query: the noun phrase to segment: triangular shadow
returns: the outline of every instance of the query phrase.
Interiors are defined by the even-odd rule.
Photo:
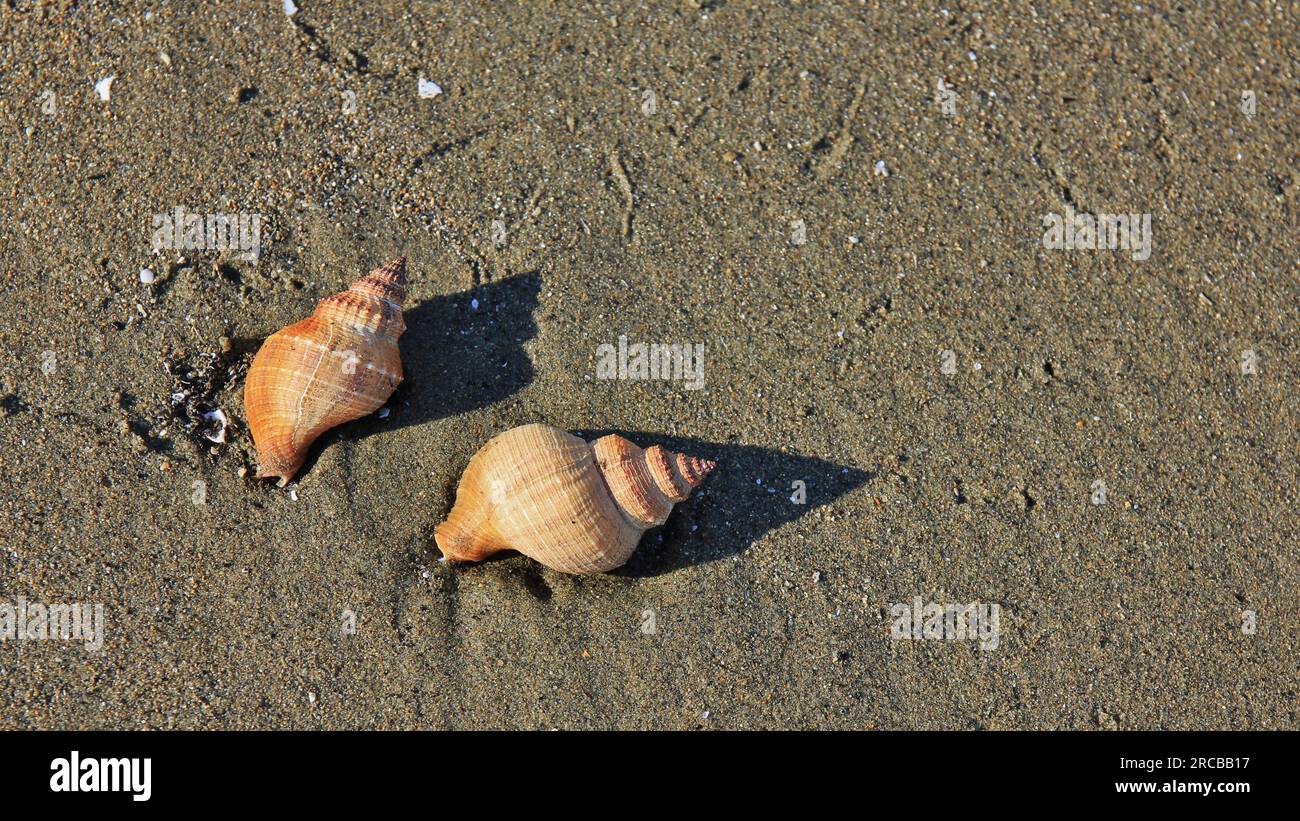
[[[542,282],[539,272],[533,271],[454,294],[433,297],[404,312],[407,329],[399,341],[405,378],[386,404],[391,413],[381,420],[376,413],[326,432],[313,446],[297,478],[307,475],[325,450],[340,440],[357,440],[485,407],[507,398],[527,386],[534,377],[533,365],[522,344],[538,332],[533,316]]]
[[[875,472],[839,465],[814,457],[788,454],[769,448],[621,430],[586,430],[576,433],[589,441],[614,432],[645,448],[655,443],[674,451],[715,460],[719,465],[692,497],[676,506],[665,525],[647,532],[629,562],[612,575],[631,577],[652,577],[690,566],[722,560],[742,553],[771,530],[829,504],[875,477]],[[791,499],[798,496],[794,482],[804,482],[802,504]]]
[[[389,401],[390,416],[382,421],[372,416],[358,422],[372,422],[357,434],[358,438],[484,408],[513,395],[531,383],[534,373],[532,362],[522,345],[538,333],[534,317],[541,285],[540,273],[535,270],[459,293],[431,298],[405,312],[407,329],[399,341],[405,377]]]
[[[390,413],[385,419],[373,414],[327,431],[315,442],[294,481],[307,477],[323,453],[340,441],[365,439],[370,436],[485,407],[509,397],[531,383],[535,371],[522,344],[538,333],[533,314],[538,304],[542,276],[536,270],[454,294],[433,297],[403,312],[407,328],[399,342],[405,378],[387,402]],[[254,353],[264,340],[240,340],[236,342]]]

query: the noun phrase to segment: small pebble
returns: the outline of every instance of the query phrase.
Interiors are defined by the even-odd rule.
[[[139,279],[142,284],[148,285],[155,282],[156,276],[152,270],[148,268],[141,268],[139,272]]]
[[[419,97],[425,99],[430,99],[442,94],[443,90],[441,86],[435,82],[420,77],[418,81],[417,88]]]

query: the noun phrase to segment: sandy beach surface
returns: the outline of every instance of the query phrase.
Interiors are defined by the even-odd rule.
[[[5,1],[0,10],[0,616],[75,603],[103,613],[99,636],[0,636],[0,728],[1063,728],[1297,728],[1300,402],[1300,40],[1294,3],[954,3],[924,10],[877,2],[448,3],[248,2],[212,4]],[[541,421],[589,438],[610,431],[719,462],[715,474],[614,574],[569,577],[516,554],[478,565],[448,566],[431,541],[469,458],[497,432]],[[383,417],[370,416],[326,433],[290,488],[259,481],[243,403],[244,374],[263,339],[399,253],[410,260],[402,382]],[[597,350],[620,341],[703,346],[703,381],[597,378]],[[998,628],[984,637],[897,637],[898,605],[979,604]],[[1134,215],[1131,248],[1049,248],[1045,216]],[[193,215],[244,218],[235,248],[164,229]]]

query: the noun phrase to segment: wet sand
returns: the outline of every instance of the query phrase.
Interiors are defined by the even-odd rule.
[[[714,2],[490,5],[302,2],[290,18],[277,2],[56,7],[0,4],[0,602],[103,604],[103,647],[54,639],[0,641],[0,728],[1297,728],[1298,479],[1299,174],[1295,12],[1166,5],[907,10],[884,4]],[[717,473],[616,574],[562,576],[519,556],[453,569],[431,542],[469,457],[496,432],[539,420],[591,438],[607,430],[719,461]],[[383,419],[371,416],[327,433],[290,490],[259,481],[243,408],[243,374],[262,339],[400,252],[410,259],[404,380]],[[705,345],[704,382],[597,379],[597,348],[631,342]],[[1000,641],[891,639],[893,604],[996,603]],[[1044,248],[1044,214],[1151,214],[1151,252]],[[154,248],[156,215],[257,215],[260,249]],[[232,421],[225,444],[208,441],[202,414],[219,409]]]

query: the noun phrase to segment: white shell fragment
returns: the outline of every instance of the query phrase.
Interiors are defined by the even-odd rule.
[[[217,410],[206,412],[202,414],[202,418],[209,423],[215,421],[217,425],[215,432],[203,431],[203,437],[217,444],[224,444],[226,441],[226,432],[228,424],[228,419],[222,410],[218,409]]]
[[[443,90],[441,86],[435,82],[420,77],[417,84],[418,96],[423,99],[430,99],[442,94]]]
[[[100,100],[106,102],[110,100],[111,86],[115,79],[115,75],[111,75],[98,81],[95,85],[94,90]]]

